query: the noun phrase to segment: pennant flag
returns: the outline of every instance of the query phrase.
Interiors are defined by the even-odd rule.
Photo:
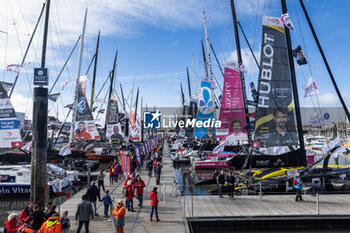
[[[190,96],[190,102],[198,103],[198,98],[199,100],[198,96]]]
[[[60,93],[56,93],[54,94],[50,94],[48,97],[48,99],[54,102],[56,102],[58,98],[60,95]]]
[[[227,141],[224,141],[221,143],[213,149],[213,153],[218,153],[224,151],[225,146],[225,142]]]
[[[313,77],[310,77],[308,80],[302,87],[305,91],[305,93],[304,97],[307,97],[317,95],[319,94],[319,91],[314,80],[313,81]]]
[[[68,143],[60,150],[59,155],[64,156],[71,154],[71,150],[70,143]]]
[[[10,72],[17,73],[17,75],[20,75],[20,73],[24,66],[23,65],[15,64],[11,64],[6,66],[6,70]]]
[[[0,83],[5,91],[8,93],[13,85],[13,83],[4,82],[0,81]]]
[[[284,24],[287,27],[291,30],[295,31],[295,29],[291,19],[288,13],[283,14],[281,16],[281,20]]]
[[[247,123],[244,127],[245,130],[254,130],[255,128],[255,122],[257,121],[251,121]]]
[[[20,149],[27,152],[29,152],[31,149],[32,145],[32,141],[29,142]]]
[[[97,112],[100,113],[104,113],[105,111],[105,109],[101,109]]]
[[[65,87],[70,81],[71,80],[67,80],[62,86],[62,91],[63,91]]]
[[[300,45],[296,48],[297,49],[292,50],[292,54],[295,58],[298,64],[301,65],[307,64],[307,62],[304,54],[302,49]]]
[[[253,82],[251,82],[250,85],[252,96],[254,100],[254,102],[256,102],[257,104],[258,100],[258,95],[257,91]]]

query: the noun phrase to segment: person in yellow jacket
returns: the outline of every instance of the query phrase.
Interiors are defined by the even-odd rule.
[[[118,233],[123,233],[123,228],[125,224],[125,216],[126,210],[123,202],[120,198],[120,200],[118,200],[117,205],[113,211],[112,213],[115,217],[117,220],[117,224],[116,229]]]
[[[57,213],[55,213],[51,216],[53,217],[48,218],[48,220],[44,222],[38,232],[39,233],[61,233],[61,227],[60,218]]]

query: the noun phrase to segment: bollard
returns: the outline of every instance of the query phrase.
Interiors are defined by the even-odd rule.
[[[317,212],[317,215],[319,215],[319,193],[317,193],[316,196]]]
[[[260,201],[262,201],[262,183],[260,183]]]

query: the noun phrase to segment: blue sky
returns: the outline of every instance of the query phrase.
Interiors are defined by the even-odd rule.
[[[228,59],[236,59],[236,52],[230,6],[229,0],[208,1],[190,0],[156,0],[84,1],[52,0],[50,16],[50,29],[47,56],[47,62],[50,73],[50,84],[52,84],[81,31],[83,21],[84,9],[88,7],[87,37],[84,49],[84,58],[81,74],[85,73],[88,64],[94,52],[98,30],[101,30],[101,44],[97,72],[98,76],[96,88],[98,90],[111,69],[115,51],[119,49],[116,87],[119,96],[119,82],[123,85],[126,97],[131,89],[133,77],[135,77],[135,87],[139,86],[144,105],[151,106],[165,106],[174,107],[180,105],[180,82],[182,82],[187,99],[186,66],[189,67],[191,81],[193,81],[192,60],[193,55],[197,74],[202,77],[204,73],[200,43],[204,38],[202,11],[206,11],[209,37],[219,58],[221,65]],[[350,48],[347,42],[350,37],[350,31],[347,23],[350,19],[348,12],[350,8],[350,1],[319,0],[315,1],[305,0],[304,2],[324,50],[331,68],[346,102],[350,108],[350,92],[347,86],[347,77],[350,70],[348,56]],[[39,0],[29,2],[24,0],[13,1],[1,0],[5,7],[0,10],[1,15],[0,31],[5,31],[9,34],[0,33],[0,79],[13,82],[15,75],[1,70],[8,64],[19,64],[22,58],[21,53],[25,48],[40,11],[43,1]],[[300,43],[311,66],[302,66],[303,72],[296,66],[300,98],[303,106],[313,106],[311,99],[302,97],[302,84],[310,77],[310,68],[320,91],[319,101],[322,106],[332,107],[340,105],[322,60],[297,0],[288,0],[288,9],[296,29],[292,34],[293,49]],[[259,61],[260,59],[261,29],[262,15],[281,16],[280,0],[236,0],[236,10],[238,18],[241,23]],[[18,84],[11,99],[16,110],[26,112],[31,119],[31,108],[32,70],[39,65],[41,50],[43,24],[41,23],[25,64],[27,72],[23,70]],[[50,115],[56,114],[57,107],[61,120],[66,113],[62,106],[72,102],[77,56],[76,51],[69,63],[69,73],[65,70],[54,92],[62,92],[61,97],[56,104],[49,103]],[[257,81],[258,71],[241,33],[240,33],[243,61],[248,71],[245,81]],[[223,79],[212,54],[212,61],[214,74],[222,86]],[[90,99],[92,71],[90,72],[87,94]],[[67,80],[72,80],[63,92],[59,88]],[[107,87],[100,97],[104,97]],[[250,98],[250,89],[246,90]],[[313,102],[317,102],[315,96]],[[12,25],[15,20],[16,26]]]

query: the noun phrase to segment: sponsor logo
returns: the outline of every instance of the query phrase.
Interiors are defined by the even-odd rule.
[[[158,109],[157,112],[144,112],[144,118],[145,122],[144,123],[144,128],[149,129],[157,129],[161,128],[161,114]]]
[[[82,114],[85,110],[86,106],[85,102],[85,98],[83,97],[81,97],[78,102],[77,109],[78,112]]]

